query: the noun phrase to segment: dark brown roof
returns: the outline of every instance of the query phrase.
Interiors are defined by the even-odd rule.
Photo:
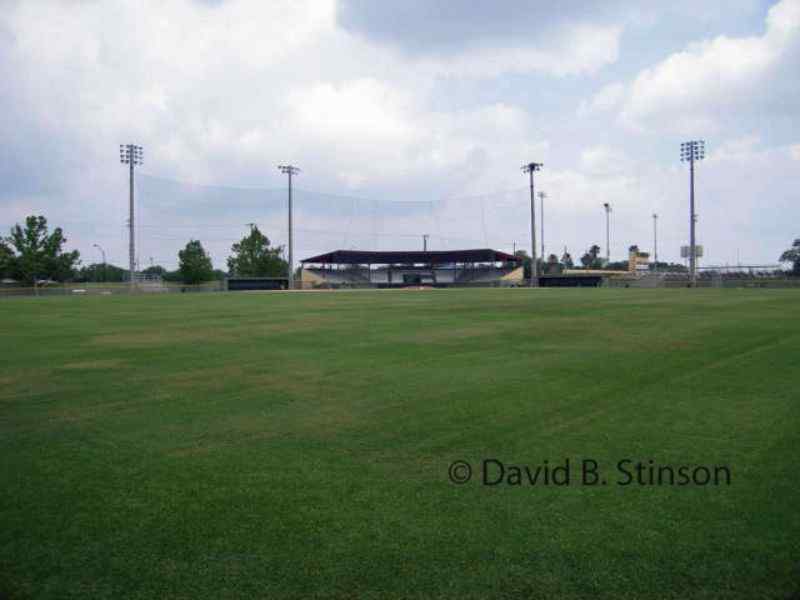
[[[373,251],[339,250],[304,259],[301,263],[324,264],[420,264],[473,263],[504,262],[521,262],[521,259],[505,252],[489,249],[470,249],[466,250],[440,251]]]

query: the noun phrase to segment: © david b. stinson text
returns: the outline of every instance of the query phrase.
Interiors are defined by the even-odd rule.
[[[506,461],[498,458],[486,458],[476,461],[456,460],[449,465],[448,478],[451,483],[459,485],[470,483],[491,487],[500,486],[557,487],[580,486],[613,486],[622,487],[673,486],[677,487],[730,486],[732,481],[732,472],[730,466],[713,464],[674,464],[662,463],[649,459],[623,458],[609,465],[591,458],[573,459],[567,458],[560,461],[545,460],[537,464]]]

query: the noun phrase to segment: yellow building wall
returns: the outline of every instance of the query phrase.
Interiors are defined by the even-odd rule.
[[[500,280],[507,281],[522,281],[524,278],[524,267],[518,267],[509,273],[503,276]]]

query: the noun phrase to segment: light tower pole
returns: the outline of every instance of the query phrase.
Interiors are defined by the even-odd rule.
[[[427,248],[429,236],[429,234],[424,234],[422,235],[423,239],[423,251],[426,252],[427,252]]]
[[[106,275],[106,254],[104,250],[99,244],[96,243],[92,246],[96,248],[101,252],[103,267],[103,282],[105,283],[107,278]]]
[[[522,171],[529,174],[530,184],[531,218],[531,276],[530,287],[538,287],[538,270],[536,244],[535,209],[534,174],[534,172],[541,170],[543,164],[532,162],[522,166]]]
[[[135,286],[135,236],[134,213],[134,171],[136,166],[143,164],[143,151],[141,146],[130,144],[125,145],[120,145],[120,163],[129,165],[129,269],[129,287],[132,292]]]
[[[293,220],[292,179],[294,175],[300,172],[300,168],[290,165],[279,165],[278,167],[281,172],[288,175],[288,264],[289,268],[288,279],[288,287],[290,290],[294,288],[293,258]]]
[[[541,257],[544,262],[546,260],[545,255],[544,228],[544,201],[547,195],[544,191],[539,191],[537,194],[540,200],[540,237]]]
[[[608,203],[604,203],[604,207],[606,216],[606,238],[607,260],[607,264],[610,263],[610,214],[612,211],[612,206]]]
[[[655,212],[652,216],[653,220],[653,235],[654,243],[653,247],[654,251],[654,261],[655,271],[659,270],[658,269],[657,238],[657,226],[658,216]]]
[[[695,161],[699,161],[704,159],[705,155],[704,140],[693,140],[681,144],[681,162],[689,162],[690,170],[690,253],[689,259],[690,263],[690,286],[696,287],[696,260],[697,256],[695,228],[697,219],[695,208],[694,180],[695,176]]]

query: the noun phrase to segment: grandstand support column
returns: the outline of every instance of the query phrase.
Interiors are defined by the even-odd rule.
[[[535,203],[534,176],[534,172],[542,168],[542,163],[532,162],[522,166],[523,172],[529,173],[530,187],[531,217],[531,268],[530,287],[538,287],[538,271],[536,241],[536,226]]]
[[[279,165],[278,167],[281,172],[288,175],[288,289],[294,289],[293,253],[293,234],[292,179],[294,175],[300,172],[300,168],[290,165]]]

